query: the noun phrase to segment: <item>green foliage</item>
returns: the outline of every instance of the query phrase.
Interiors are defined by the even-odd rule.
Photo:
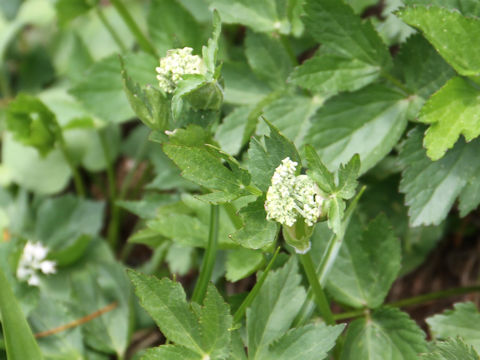
[[[478,359],[479,356],[475,350],[471,347],[467,345],[459,338],[455,339],[451,338],[443,342],[439,342],[435,344],[435,348],[432,352],[428,354],[424,354],[420,359],[431,360],[455,360],[457,359],[474,360]]]
[[[434,337],[438,339],[446,339],[449,337],[453,337],[460,336],[468,344],[474,347],[477,352],[480,351],[480,338],[477,324],[480,317],[479,311],[473,303],[456,303],[453,310],[447,310],[442,314],[436,315],[427,319],[427,322],[431,330]]]

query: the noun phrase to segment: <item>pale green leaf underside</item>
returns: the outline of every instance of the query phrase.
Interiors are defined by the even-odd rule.
[[[408,24],[421,30],[424,35],[444,58],[449,63],[462,75],[469,76],[477,75],[480,71],[480,64],[478,60],[480,57],[480,47],[477,40],[480,36],[480,19],[471,17],[467,18],[459,12],[450,10],[436,6],[419,6],[409,7],[398,12],[399,17]]]
[[[445,339],[449,337],[456,337],[460,336],[466,343],[474,347],[477,352],[480,351],[480,328],[478,324],[480,323],[480,313],[473,303],[468,302],[466,303],[459,303],[455,304],[454,309],[445,311],[443,314],[439,314],[429,318],[426,320],[431,330],[434,337],[438,339]]]
[[[455,77],[447,82],[443,88],[442,88],[429,99],[422,109],[419,117],[419,121],[424,123],[431,124],[429,128],[425,133],[424,144],[427,149],[427,155],[433,160],[437,160],[443,156],[448,149],[452,148],[455,143],[461,134],[465,136],[466,141],[470,141],[480,135],[480,91],[474,86],[466,80],[460,77]]]
[[[468,144],[461,140],[440,160],[433,162],[427,157],[422,145],[422,131],[418,128],[409,134],[409,138],[405,143],[400,154],[401,161],[406,165],[400,185],[400,191],[406,194],[405,201],[409,208],[410,224],[414,226],[434,224],[438,225],[447,215],[456,199],[460,194],[471,177],[479,172],[478,157],[480,150],[480,141],[476,140]]]
[[[356,320],[349,325],[343,350],[340,360],[417,360],[419,354],[427,351],[427,347],[425,339],[425,335],[415,322],[406,314],[397,309],[391,308],[382,308],[372,314],[369,319],[362,319]]]
[[[342,94],[328,101],[312,118],[312,127],[304,142],[312,145],[319,154],[322,160],[331,170],[337,168],[342,163],[348,162],[354,154],[360,154],[361,168],[360,173],[364,173],[378,162],[391,151],[403,133],[407,124],[407,114],[409,102],[402,94],[388,87],[381,85],[373,85],[352,93]]]

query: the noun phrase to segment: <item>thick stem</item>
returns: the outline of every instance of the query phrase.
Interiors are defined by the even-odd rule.
[[[209,236],[207,247],[205,252],[199,277],[192,296],[192,301],[193,301],[199,304],[203,303],[208,284],[211,278],[216,258],[219,223],[219,205],[211,205],[210,219]]]
[[[306,275],[311,288],[314,295],[314,300],[321,315],[325,322],[330,325],[336,323],[332,313],[329,303],[325,294],[321,286],[317,276],[313,262],[309,251],[305,254],[298,254]]]
[[[158,58],[159,57],[154,46],[153,46],[149,40],[143,33],[121,0],[110,0],[111,4],[113,5],[136,39],[141,49],[149,53]]]
[[[328,273],[332,267],[336,259],[343,241],[344,236],[352,215],[358,203],[366,188],[364,185],[350,204],[345,213],[342,224],[341,231],[337,234],[330,237],[328,243],[316,272],[321,286],[325,286]],[[313,297],[314,295],[310,289],[307,294],[307,298],[302,306],[302,307],[294,322],[294,326],[299,326],[305,324],[312,314],[314,310]]]
[[[278,246],[273,256],[255,285],[241,304],[235,313],[233,320],[233,324],[238,324],[243,317],[247,309],[251,304],[257,295],[266,279],[275,261],[280,250]]]
[[[98,133],[106,164],[108,182],[109,186],[109,197],[110,209],[111,213],[110,220],[108,227],[107,234],[108,241],[114,251],[117,247],[118,239],[120,216],[120,212],[118,207],[116,204],[117,196],[116,185],[115,172],[111,155],[107,139],[106,128],[104,128],[99,130],[99,133]]]
[[[127,51],[127,48],[121,39],[106,17],[99,5],[98,4],[95,8],[97,14],[100,20],[110,34],[113,39],[123,54]]]
[[[392,302],[385,304],[387,306],[396,307],[400,308],[407,307],[424,304],[432,301],[450,297],[455,296],[467,294],[475,292],[480,292],[480,286],[471,286],[469,287],[461,287],[444,290],[425,294],[413,297]],[[336,320],[340,320],[358,317],[368,313],[368,309],[360,309],[333,315]]]
[[[84,186],[82,178],[74,161],[66,145],[66,143],[62,133],[60,132],[58,136],[58,144],[61,151],[71,170],[74,180],[75,187],[78,195],[82,197],[86,196],[85,186]]]

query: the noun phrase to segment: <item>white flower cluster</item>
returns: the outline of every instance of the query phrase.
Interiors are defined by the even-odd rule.
[[[165,57],[160,59],[160,66],[155,68],[158,74],[157,78],[159,81],[159,87],[168,93],[172,93],[175,89],[178,83],[182,78],[183,75],[188,74],[201,74],[205,72],[204,66],[202,58],[196,55],[192,55],[192,48],[188,47],[181,49],[172,49],[167,51],[167,55]]]
[[[52,274],[56,272],[56,263],[53,261],[45,260],[49,250],[40,243],[39,242],[35,243],[28,241],[24,248],[21,258],[20,258],[17,270],[17,277],[21,280],[27,281],[30,286],[38,286],[40,283],[39,273],[48,274]]]
[[[297,163],[292,161],[288,157],[282,160],[282,164],[277,167],[272,178],[272,183],[267,192],[265,207],[267,214],[267,219],[272,219],[282,224],[292,227],[297,220],[298,216],[302,216],[308,226],[313,226],[317,221],[321,214],[321,207],[324,200],[320,193],[317,185],[308,176],[304,175],[295,176],[295,172]]]

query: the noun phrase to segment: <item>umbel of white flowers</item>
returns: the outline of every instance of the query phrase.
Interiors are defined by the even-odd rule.
[[[318,220],[321,214],[321,210],[324,199],[320,193],[319,189],[315,182],[306,175],[295,176],[297,162],[292,161],[287,156],[276,169],[271,180],[272,185],[268,189],[266,197],[265,207],[267,214],[267,219],[276,221],[289,227],[293,226],[301,215],[304,219],[305,223],[309,226],[313,226]]]
[[[188,47],[181,49],[172,49],[167,51],[167,55],[163,58],[160,59],[160,66],[155,68],[158,74],[157,78],[159,81],[159,85],[161,89],[168,93],[173,93],[179,81],[182,80],[182,76],[188,74],[202,74],[206,72],[202,58],[196,55],[192,55],[192,48]]]
[[[45,260],[48,254],[49,250],[48,248],[43,246],[40,242],[35,243],[28,241],[24,248],[21,258],[20,258],[17,270],[17,276],[20,280],[27,281],[30,286],[39,286],[40,282],[39,273],[47,274],[52,274],[56,272],[56,262],[48,260]]]

